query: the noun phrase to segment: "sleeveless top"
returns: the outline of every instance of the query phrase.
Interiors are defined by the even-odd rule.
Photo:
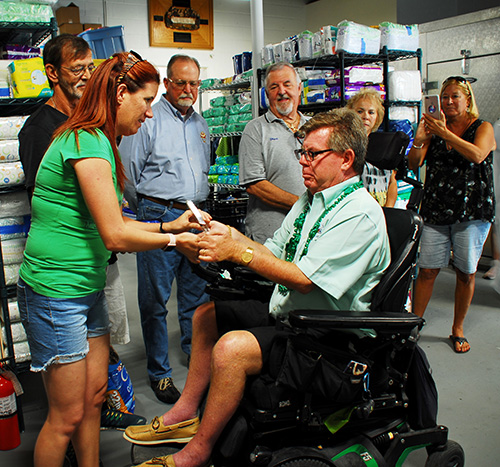
[[[447,225],[475,220],[493,222],[495,205],[492,162],[494,157],[491,151],[482,163],[478,164],[469,161],[454,149],[448,150],[444,140],[436,136],[433,136],[426,157],[426,176],[421,214],[425,222],[434,225]],[[462,137],[467,142],[473,142],[477,130],[484,121],[477,119],[467,128]]]

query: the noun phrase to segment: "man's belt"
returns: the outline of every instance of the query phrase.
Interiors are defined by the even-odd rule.
[[[188,210],[189,208],[187,204],[185,203],[178,202],[173,200],[165,200],[158,198],[144,195],[140,194],[138,198],[143,198],[161,205],[171,208],[182,210]],[[204,209],[205,202],[200,202],[196,204],[200,209]]]

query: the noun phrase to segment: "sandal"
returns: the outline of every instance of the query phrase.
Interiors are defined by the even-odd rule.
[[[460,350],[457,350],[456,344],[459,344],[460,348],[462,348],[463,344],[468,343],[468,341],[465,337],[461,337],[450,335],[449,337],[452,342],[454,352],[457,353],[461,354],[466,353],[470,351],[470,348],[464,351]]]

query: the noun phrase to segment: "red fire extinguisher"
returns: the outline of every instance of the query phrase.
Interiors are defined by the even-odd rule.
[[[20,437],[17,410],[16,396],[12,382],[1,374],[0,375],[0,450],[10,450],[19,446],[21,441]]]

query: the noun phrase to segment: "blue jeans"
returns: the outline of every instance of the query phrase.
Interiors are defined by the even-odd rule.
[[[168,351],[168,334],[166,317],[168,312],[166,305],[170,297],[173,280],[177,280],[177,300],[178,316],[181,334],[181,348],[189,356],[191,352],[192,317],[197,307],[209,300],[209,296],[205,292],[206,282],[197,276],[192,270],[188,259],[176,250],[166,252],[158,249],[150,251],[137,253],[138,297],[143,335],[146,350],[148,375],[151,381],[158,381],[166,377],[171,377],[172,369],[169,362]],[[138,204],[137,220],[143,221],[162,220],[167,223],[180,216],[185,211],[169,208],[143,198]]]
[[[31,352],[31,370],[35,372],[44,371],[52,364],[58,364],[71,363],[85,358],[89,350],[88,339],[101,336],[109,333],[109,324],[106,299],[103,290],[83,297],[69,298],[54,298],[38,294],[19,277],[17,288],[17,297],[21,318],[26,331]]]

